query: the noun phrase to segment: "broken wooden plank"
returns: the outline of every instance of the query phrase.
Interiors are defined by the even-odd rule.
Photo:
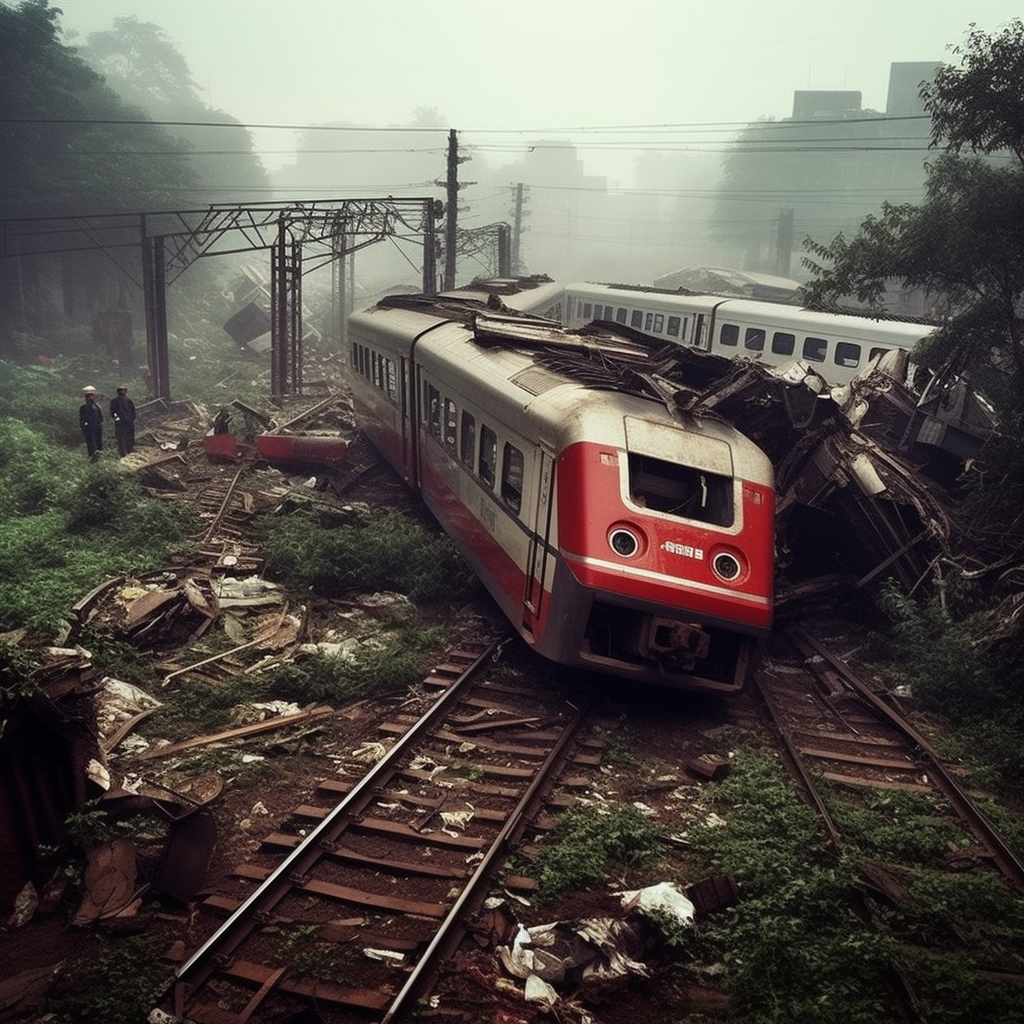
[[[191,749],[219,742],[242,738],[263,733],[333,715],[335,709],[325,705],[315,707],[306,711],[291,715],[286,715],[212,734],[149,749],[138,756],[145,758],[150,758],[167,756]]]

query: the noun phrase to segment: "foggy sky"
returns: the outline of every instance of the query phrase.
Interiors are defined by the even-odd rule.
[[[955,60],[948,47],[962,43],[972,21],[985,32],[994,33],[1023,11],[1019,0],[649,0],[372,0],[54,0],[71,45],[129,15],[158,25],[187,61],[206,102],[250,125],[282,126],[253,133],[265,165],[271,170],[290,162],[296,127],[334,122],[380,127],[409,124],[417,108],[435,108],[449,128],[485,134],[497,153],[553,133],[584,140],[587,171],[627,185],[637,146],[657,147],[667,137],[676,145],[710,146],[727,130],[761,118],[783,118],[791,115],[794,90],[860,90],[864,109],[884,110],[891,62]],[[619,128],[641,128],[623,139]]]

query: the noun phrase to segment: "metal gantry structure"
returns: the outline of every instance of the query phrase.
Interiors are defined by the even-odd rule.
[[[438,223],[444,212],[441,202],[430,198],[336,199],[286,203],[214,205],[202,210],[11,220],[0,226],[0,256],[19,260],[40,256],[61,256],[93,250],[108,259],[143,290],[151,398],[170,398],[167,316],[167,287],[197,260],[204,257],[262,251],[271,253],[271,391],[274,396],[302,392],[303,364],[301,285],[303,273],[328,263],[337,263],[343,276],[346,257],[367,246],[390,239],[415,240],[422,246],[422,286],[425,294],[437,291]]]

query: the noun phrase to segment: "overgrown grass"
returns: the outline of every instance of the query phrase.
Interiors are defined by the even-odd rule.
[[[713,786],[714,803],[727,824],[696,829],[690,835],[703,870],[734,874],[742,896],[735,906],[702,922],[692,952],[704,962],[725,964],[724,986],[738,999],[739,1009],[733,1019],[748,1024],[834,1024],[869,1024],[898,1019],[887,995],[898,971],[920,1001],[920,1019],[948,1024],[975,1024],[980,1020],[1010,1023],[1024,1019],[1011,985],[990,982],[977,972],[1001,962],[1024,924],[1024,904],[993,875],[952,876],[931,866],[949,832],[928,801],[905,795],[872,798],[862,812],[844,812],[844,847],[838,854],[825,846],[821,827],[774,759],[756,752],[738,751],[729,777]],[[862,859],[902,857],[909,897],[906,907],[877,902],[870,926],[854,913]],[[902,834],[919,828],[929,834],[908,844]]]
[[[640,810],[630,805],[590,806],[577,805],[560,816],[554,833],[541,848],[536,870],[541,898],[552,898],[563,893],[587,888],[626,868],[638,868],[650,862],[662,851],[662,832],[659,826]]]
[[[274,580],[327,597],[337,597],[356,591],[398,591],[416,602],[462,602],[472,594],[476,582],[472,573],[445,535],[396,512],[385,512],[367,524],[325,528],[309,515],[296,514],[286,517],[262,517],[255,526],[266,560],[266,574]]]
[[[172,970],[160,960],[159,940],[145,937],[133,937],[111,941],[60,966],[48,999],[48,1008],[56,1015],[52,1018],[60,1024],[135,1024],[146,1020],[172,978]]]
[[[121,572],[142,572],[165,564],[170,554],[196,524],[186,507],[149,498],[132,478],[123,475],[110,463],[88,464],[82,457],[61,449],[15,419],[0,419],[0,491],[10,497],[0,508],[0,631],[28,628],[52,635],[78,599],[104,579]]]
[[[1016,639],[989,644],[984,642],[991,624],[985,612],[973,610],[976,602],[972,597],[954,602],[961,615],[959,619],[935,602],[917,604],[890,587],[883,595],[883,605],[893,623],[889,635],[875,639],[878,655],[905,678],[921,708],[939,715],[954,728],[952,744],[986,775],[986,781],[1009,791],[1015,790],[1024,771],[1024,662]]]
[[[267,674],[268,692],[275,699],[294,701],[300,704],[317,703],[341,704],[400,691],[422,679],[430,666],[432,657],[443,649],[448,636],[442,628],[417,629],[408,626],[395,632],[382,645],[367,645],[361,648],[353,660],[319,654],[278,668]]]

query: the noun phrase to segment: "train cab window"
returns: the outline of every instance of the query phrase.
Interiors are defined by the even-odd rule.
[[[428,383],[425,387],[426,399],[425,409],[429,431],[437,440],[441,441],[441,403],[439,391]]]
[[[493,489],[496,477],[497,453],[497,438],[495,432],[486,425],[481,425],[480,436],[480,450],[478,468],[478,472],[481,479],[488,487]]]
[[[792,356],[795,349],[795,335],[787,332],[775,332],[773,335],[771,350],[773,354],[785,356]]]
[[[724,346],[737,346],[739,338],[739,326],[731,324],[723,324],[720,329],[719,338],[719,343]]]
[[[524,457],[522,452],[510,443],[506,442],[503,447],[501,487],[501,496],[506,505],[514,512],[518,514],[521,509],[524,473]]]
[[[615,320],[617,323],[624,324],[627,322],[627,308],[620,307],[616,309]]]
[[[446,448],[454,455],[456,451],[457,439],[457,411],[455,403],[450,398],[445,398],[444,403],[444,443]]]
[[[763,351],[765,342],[766,334],[765,330],[761,328],[747,328],[744,337],[744,346],[747,350],[759,352]]]
[[[643,319],[643,312],[639,310],[633,310],[631,313],[630,326],[637,329],[642,329]]]
[[[847,342],[838,342],[836,346],[834,357],[834,361],[837,366],[848,368],[854,368],[859,365],[861,349],[858,344]]]
[[[582,317],[587,320],[591,319],[592,315],[592,303],[584,303],[582,310]]]
[[[631,452],[628,456],[630,499],[635,505],[671,516],[688,519],[723,527],[731,527],[734,519],[733,494],[732,478],[694,467],[670,462]]]
[[[811,362],[824,362],[826,357],[828,343],[826,339],[814,337],[806,337],[803,342],[802,357]]]
[[[460,451],[460,456],[462,463],[471,469],[473,465],[474,457],[476,430],[475,417],[464,409],[461,420]]]
[[[667,334],[674,337],[678,337],[680,332],[681,318],[674,316],[669,316],[667,323]]]

